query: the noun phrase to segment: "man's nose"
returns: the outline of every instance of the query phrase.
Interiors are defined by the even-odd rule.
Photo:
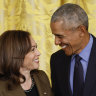
[[[61,42],[61,40],[57,37],[55,37],[55,45],[59,45]]]

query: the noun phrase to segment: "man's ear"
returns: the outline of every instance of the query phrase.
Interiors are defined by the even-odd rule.
[[[81,37],[85,35],[87,31],[85,26],[84,25],[80,25],[79,27],[80,35]]]

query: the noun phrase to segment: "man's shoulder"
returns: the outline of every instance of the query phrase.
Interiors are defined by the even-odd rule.
[[[96,43],[96,37],[95,36],[91,34],[92,38],[93,36],[93,41],[95,41]]]
[[[91,35],[93,38],[93,45],[92,46],[93,50],[96,50],[96,46],[95,48],[96,44],[96,37],[91,34]]]
[[[61,49],[52,54],[52,56],[65,56],[65,52]]]
[[[63,54],[64,56],[65,52],[61,49],[57,51],[52,54],[53,55],[59,55]]]

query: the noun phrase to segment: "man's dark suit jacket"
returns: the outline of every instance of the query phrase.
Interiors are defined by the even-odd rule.
[[[57,53],[52,54],[51,59],[51,73],[52,85],[52,89],[55,94],[55,96],[72,96],[72,92],[71,91],[69,77],[70,79],[70,68],[71,56],[66,56],[63,50],[60,50],[56,52]],[[87,71],[86,76],[85,83],[84,92],[83,96],[96,96],[96,39],[93,35],[93,43],[89,59]]]

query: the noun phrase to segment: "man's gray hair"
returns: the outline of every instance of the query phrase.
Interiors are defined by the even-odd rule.
[[[88,31],[88,17],[86,13],[80,6],[76,4],[67,3],[63,5],[54,12],[51,19],[51,22],[55,22],[58,21],[63,20],[64,24],[65,23],[71,24],[71,26],[77,27],[81,25],[84,25]]]

